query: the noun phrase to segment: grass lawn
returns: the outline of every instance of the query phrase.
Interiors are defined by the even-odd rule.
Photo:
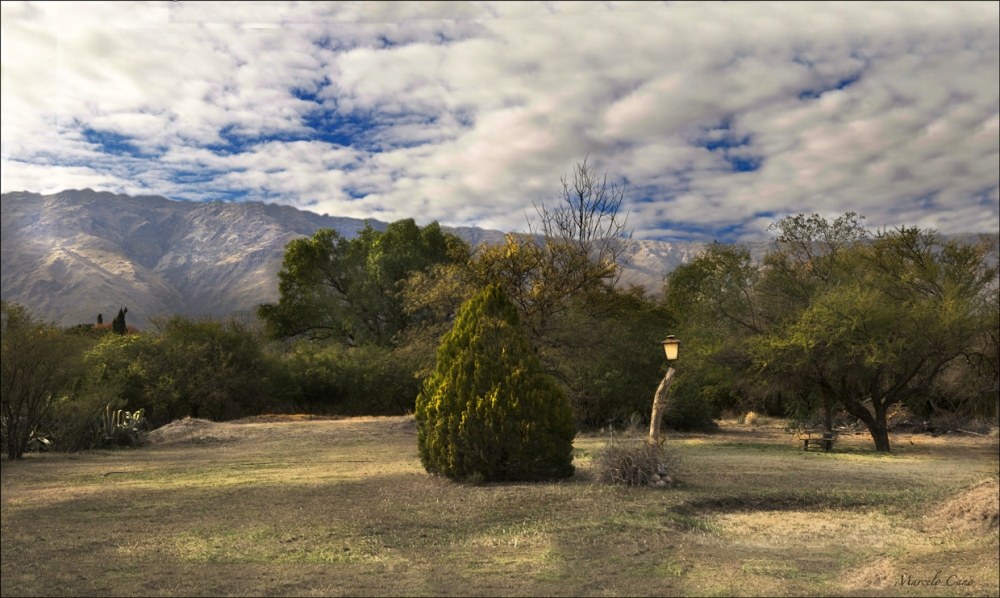
[[[998,530],[981,516],[997,513],[998,446],[996,437],[893,436],[893,455],[876,455],[868,435],[842,437],[831,453],[807,452],[774,421],[751,428],[729,421],[718,434],[669,436],[667,447],[680,458],[677,488],[661,490],[596,485],[593,460],[606,446],[606,437],[581,435],[576,441],[576,476],[554,483],[463,485],[426,475],[419,462],[412,416],[340,420],[260,419],[242,423],[177,422],[150,435],[153,442],[139,450],[30,455],[20,462],[2,462],[0,589],[3,595],[162,594],[593,595],[998,595]]]

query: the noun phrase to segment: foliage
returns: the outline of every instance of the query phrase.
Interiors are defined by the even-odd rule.
[[[995,296],[997,269],[986,262],[997,246],[996,236],[983,236],[978,243],[944,240],[932,231],[904,227],[877,232],[872,238],[861,225],[861,218],[851,212],[830,222],[817,215],[787,217],[774,225],[777,241],[759,268],[752,265],[746,251],[712,246],[704,257],[668,276],[667,303],[690,310],[704,361],[729,368],[734,388],[753,402],[779,397],[799,416],[818,405],[829,428],[837,404],[867,425],[878,451],[889,451],[886,418],[889,408],[904,400],[927,400],[937,385],[960,366],[961,358],[972,364],[976,346],[988,351],[991,297]]]
[[[547,371],[561,382],[566,390],[575,418],[580,424],[595,427],[605,424],[608,419],[624,421],[635,412],[648,414],[655,389],[664,375],[665,365],[660,342],[674,324],[674,320],[664,308],[638,294],[609,290],[584,305],[573,305],[556,319],[548,336],[548,347],[540,354]]]
[[[152,427],[186,416],[206,417],[218,420],[288,410],[294,394],[294,385],[280,356],[269,350],[263,328],[251,321],[234,316],[218,321],[207,318],[173,317],[152,319],[153,331],[137,335],[107,335],[94,349],[93,361],[104,365],[108,374],[120,387],[120,401],[112,407],[135,411],[142,408]]]
[[[366,224],[354,239],[346,239],[333,229],[321,229],[310,238],[297,239],[288,243],[279,277],[280,302],[259,306],[258,313],[275,337],[304,337],[312,339],[338,339],[354,345],[370,343],[388,347],[397,334],[407,326],[409,318],[402,308],[399,285],[410,272],[425,270],[435,264],[467,260],[469,246],[456,236],[442,232],[437,222],[420,228],[410,219],[389,224],[383,233]]]
[[[680,431],[703,430],[713,430],[716,426],[714,418],[718,416],[720,410],[717,406],[719,395],[728,395],[731,389],[707,384],[705,373],[693,368],[697,365],[686,360],[683,373],[678,373],[677,378],[670,390],[670,397],[664,417],[664,427]],[[687,371],[690,366],[694,371]]]
[[[280,364],[263,350],[264,335],[238,319],[229,319],[221,322],[208,319],[196,320],[181,316],[173,316],[164,325],[159,337],[144,357],[143,367],[147,377],[147,392],[155,403],[165,405],[171,420],[188,415],[222,420],[240,416],[283,411],[282,390],[274,383]]]
[[[2,316],[0,327],[0,425],[8,458],[12,460],[21,458],[29,442],[54,402],[70,385],[79,372],[80,338],[64,334],[53,326],[36,319],[25,307],[4,300],[1,304]]]
[[[400,296],[404,313],[408,316],[410,324],[397,338],[396,350],[414,366],[414,376],[424,380],[434,372],[437,350],[442,338],[452,327],[459,307],[474,295],[477,289],[471,280],[468,261],[461,263],[436,264],[425,270],[411,272],[401,284]]]
[[[508,234],[503,245],[480,247],[470,264],[471,279],[479,289],[497,283],[517,307],[533,348],[540,350],[550,344],[548,337],[558,316],[572,309],[590,308],[596,317],[600,314],[602,303],[589,301],[613,290],[631,256],[626,242],[632,235],[626,232],[627,216],[619,213],[625,190],[614,185],[608,192],[606,176],[601,180],[592,168],[588,168],[585,161],[576,166],[572,183],[563,177],[561,203],[551,210],[543,204],[538,210],[540,234],[520,235]]]
[[[351,348],[302,340],[298,342],[288,356],[286,361],[289,378],[295,389],[294,404],[297,409],[310,413],[353,416],[360,415],[399,415],[414,411],[414,399],[421,389],[421,382],[416,375],[417,364],[406,352],[373,345]]]
[[[880,231],[869,242],[827,243],[825,234],[829,229],[837,240],[852,239],[850,231],[838,230],[838,222],[824,228],[817,217],[779,222],[781,248],[767,257],[768,276],[762,288],[776,298],[798,306],[752,343],[755,366],[763,379],[792,378],[812,385],[826,402],[836,401],[867,426],[879,451],[890,450],[886,417],[889,408],[913,395],[925,395],[941,375],[954,366],[985,328],[983,305],[995,291],[997,268],[986,265],[986,259],[997,247],[995,236],[973,244],[954,240],[946,242],[932,231],[904,227]]]
[[[50,410],[39,426],[52,441],[52,450],[72,452],[90,447],[93,440],[93,423],[107,406],[116,409],[123,406],[128,402],[122,397],[128,373],[111,369],[100,360],[101,355],[96,346],[83,353],[82,359],[83,365],[82,372],[74,381],[70,389],[53,402]],[[113,334],[108,338],[121,339],[126,338]]]
[[[483,480],[528,480],[572,476],[572,443],[575,432],[570,408],[564,394],[546,374],[531,350],[520,326],[516,308],[496,284],[476,294],[460,309],[454,326],[441,343],[435,372],[426,382],[417,400],[418,446],[422,462],[428,471],[459,479],[482,476]]]
[[[756,289],[760,272],[753,263],[746,247],[713,243],[691,261],[678,267],[666,275],[662,306],[676,321],[675,334],[683,340],[681,365],[678,369],[678,379],[672,390],[671,408],[666,415],[666,424],[676,429],[703,429],[712,427],[712,420],[725,410],[741,412],[762,407],[762,401],[749,377],[750,360],[747,350],[747,340],[764,327],[766,314],[759,304]]]

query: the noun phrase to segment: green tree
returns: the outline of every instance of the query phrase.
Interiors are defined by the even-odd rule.
[[[52,404],[70,386],[80,370],[81,338],[60,333],[52,324],[44,323],[32,316],[26,307],[3,300],[0,305],[0,415],[9,461],[21,458],[32,435],[49,410]]]
[[[280,372],[280,364],[263,350],[263,338],[238,319],[231,318],[221,322],[208,319],[197,320],[181,316],[174,316],[161,325],[162,330],[153,345],[147,347],[141,358],[148,385],[146,391],[152,403],[166,406],[171,419],[187,415],[222,420],[240,416],[280,411],[285,407],[281,388],[273,383]]]
[[[751,350],[757,371],[764,381],[795,379],[813,385],[826,405],[836,402],[868,427],[877,451],[890,451],[886,416],[890,407],[914,394],[925,394],[932,384],[973,346],[988,324],[984,307],[996,287],[997,268],[989,266],[986,259],[996,250],[998,238],[985,236],[976,244],[944,240],[932,231],[907,227],[879,231],[873,239],[866,240],[853,213],[829,224],[818,216],[786,218],[777,224],[779,248],[767,257],[760,291],[775,321],[766,331],[753,339]]]
[[[565,387],[577,423],[593,427],[605,425],[609,419],[620,422],[627,421],[632,415],[648,416],[653,395],[665,372],[665,363],[660,343],[667,334],[675,330],[675,321],[666,309],[634,289],[630,292],[609,289],[598,297],[572,304],[568,310],[556,318],[547,337],[550,346],[540,356],[547,371]]]
[[[460,309],[454,326],[441,343],[435,372],[425,383],[424,389],[417,399],[418,447],[422,462],[428,471],[457,479],[480,478],[487,480],[531,480],[572,476],[572,443],[575,432],[570,408],[564,393],[545,373],[530,348],[520,325],[516,308],[496,284],[478,293]]]
[[[275,336],[342,340],[350,344],[374,343],[387,347],[408,322],[399,294],[400,284],[409,273],[424,270],[435,264],[466,260],[469,253],[469,246],[456,236],[442,232],[437,222],[421,228],[411,219],[391,223],[383,233],[367,224],[354,239],[346,239],[331,229],[320,229],[311,238],[295,239],[287,245],[279,280],[279,303],[261,305],[257,312]]]
[[[891,406],[906,400],[926,398],[943,375],[955,372],[966,361],[984,378],[993,375],[984,358],[990,351],[997,271],[987,260],[997,249],[997,236],[984,236],[976,243],[945,241],[932,231],[904,227],[868,235],[857,214],[849,213],[830,222],[819,215],[786,217],[771,228],[778,233],[774,247],[757,266],[744,248],[713,245],[691,263],[668,274],[664,302],[685,325],[687,363],[693,351],[701,363],[729,368],[731,388],[751,400],[790,395],[801,409],[821,408],[828,429],[837,404],[868,427],[878,451],[889,451],[887,412]]]
[[[762,398],[755,393],[757,389],[750,377],[750,357],[747,351],[749,339],[767,329],[769,315],[762,308],[757,287],[761,272],[745,246],[713,243],[691,261],[676,268],[665,276],[662,304],[676,322],[675,334],[683,340],[683,357],[672,392],[671,408],[667,415],[667,423],[673,427],[688,428],[711,426],[710,419],[724,409],[742,411],[761,408]]]

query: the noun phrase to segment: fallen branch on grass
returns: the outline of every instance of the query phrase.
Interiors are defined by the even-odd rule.
[[[978,433],[970,431],[960,429],[956,429],[955,431],[963,433],[968,434],[979,436],[989,436],[986,434]]]

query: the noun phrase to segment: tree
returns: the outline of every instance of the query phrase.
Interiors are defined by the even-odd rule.
[[[574,307],[589,310],[592,317],[600,317],[608,306],[601,296],[613,291],[624,267],[631,257],[628,244],[631,234],[626,232],[628,214],[620,214],[625,188],[612,185],[609,192],[606,174],[602,180],[585,161],[576,165],[572,184],[564,176],[561,180],[563,188],[560,205],[551,209],[544,205],[536,209],[541,219],[538,227],[528,225],[533,235],[508,234],[503,245],[479,248],[471,263],[472,279],[479,288],[498,283],[518,309],[533,346],[542,351],[551,344],[547,338],[557,318]]]
[[[13,460],[21,458],[32,435],[52,404],[71,383],[79,372],[78,353],[78,338],[62,334],[51,324],[46,324],[34,318],[26,308],[18,304],[2,301],[0,325],[0,411],[8,459]]]
[[[774,324],[754,339],[751,349],[758,374],[765,380],[798,380],[813,385],[826,405],[836,402],[868,427],[878,452],[890,451],[886,414],[891,406],[914,394],[926,393],[936,379],[975,343],[987,325],[984,306],[996,288],[997,268],[989,266],[986,259],[997,248],[997,236],[983,237],[975,244],[944,240],[932,231],[908,227],[879,231],[873,239],[866,240],[853,213],[829,224],[818,216],[786,218],[778,223],[778,249],[767,256],[760,292],[765,296]]]
[[[166,408],[171,419],[187,415],[222,420],[245,415],[256,415],[281,409],[281,391],[272,383],[278,367],[262,349],[263,338],[238,318],[230,318],[222,322],[209,319],[198,320],[180,316],[174,316],[161,325],[162,331],[154,344],[145,346],[141,359],[148,378],[147,399]]]
[[[454,326],[440,344],[435,372],[427,381],[417,400],[418,447],[422,462],[428,471],[457,479],[526,480],[566,477],[573,474],[572,443],[575,432],[570,407],[563,392],[545,373],[531,350],[520,326],[517,311],[498,285],[492,285],[478,293],[460,309]]]
[[[411,218],[388,225],[385,232],[377,231],[367,223],[355,239],[346,239],[333,229],[320,229],[312,237],[293,240],[287,246],[279,278],[279,303],[260,305],[257,313],[267,324],[272,334],[279,337],[301,336],[312,339],[338,339],[350,344],[374,343],[389,346],[397,334],[409,324],[409,318],[402,308],[399,285],[410,272],[425,270],[434,264],[466,260],[469,253],[469,246],[456,236],[442,232],[436,221],[420,229]]]
[[[878,451],[890,451],[886,416],[892,404],[927,396],[936,382],[966,361],[987,377],[992,374],[983,357],[989,355],[997,279],[997,268],[987,262],[997,247],[997,236],[982,236],[977,244],[944,239],[932,231],[906,227],[879,231],[872,237],[861,225],[862,217],[849,212],[831,222],[817,215],[786,217],[771,228],[778,233],[774,247],[759,266],[752,263],[745,249],[713,245],[691,263],[668,275],[665,302],[692,330],[686,353],[700,355],[702,361],[729,368],[735,388],[761,398],[791,393],[805,407],[818,402],[828,430],[837,404],[867,426]]]
[[[101,313],[99,313],[97,317],[97,323],[98,325],[102,325],[103,323],[103,317]]]
[[[674,428],[693,428],[710,427],[710,417],[717,417],[723,409],[741,410],[759,409],[762,397],[750,375],[751,360],[747,350],[749,340],[767,328],[769,315],[763,309],[757,286],[761,275],[759,265],[754,263],[746,246],[713,243],[691,261],[676,268],[665,276],[662,304],[677,324],[672,330],[684,343],[683,362],[672,390],[671,408],[667,415],[668,421]]]
[[[127,308],[120,308],[118,315],[114,319],[112,323],[112,330],[119,335],[123,335],[127,334],[127,326],[125,320],[125,315],[128,311]]]
[[[632,258],[627,242],[633,235],[627,231],[628,211],[622,216],[621,207],[624,198],[625,186],[618,187],[613,182],[609,192],[607,185],[607,173],[601,179],[594,169],[587,166],[588,157],[575,167],[572,185],[564,175],[561,179],[563,189],[559,206],[550,210],[544,204],[536,210],[540,217],[540,229],[547,244],[556,243],[556,254],[563,252],[574,258],[586,257],[593,267],[583,269],[578,272],[582,279],[578,283],[586,288],[591,282],[588,277],[617,284],[623,269]]]

